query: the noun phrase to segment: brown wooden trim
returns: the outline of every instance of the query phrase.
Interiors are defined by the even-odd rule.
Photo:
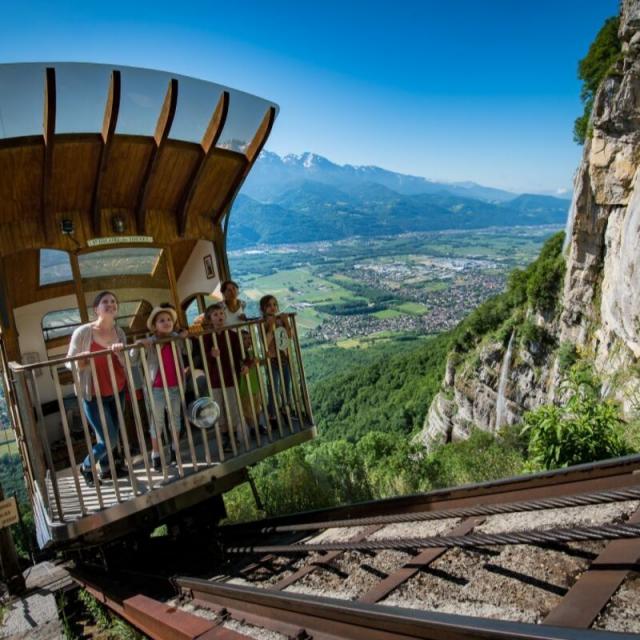
[[[174,305],[176,309],[181,327],[186,328],[188,325],[186,319],[186,315],[180,303],[175,272],[174,269],[173,257],[171,252],[168,248],[165,252],[166,256],[166,267],[169,280],[169,283]]]
[[[214,233],[212,242],[214,247],[214,253],[220,282],[230,279],[230,271],[226,251],[226,241],[219,223],[214,226]]]
[[[187,227],[189,210],[191,204],[198,184],[205,166],[210,156],[211,152],[219,139],[227,119],[229,104],[229,92],[223,91],[218,102],[201,142],[201,154],[198,165],[192,174],[186,187],[182,206],[179,207],[178,214],[178,235],[183,238]]]
[[[248,161],[243,170],[239,172],[237,177],[219,209],[215,214],[214,221],[216,223],[224,216],[227,210],[232,204],[237,194],[264,146],[270,134],[275,120],[276,112],[275,107],[269,107],[266,112],[261,123],[252,140],[247,147],[246,156]],[[226,246],[226,238],[224,243]]]
[[[246,155],[251,166],[255,161],[263,148],[270,134],[275,121],[276,111],[275,107],[269,107],[263,118],[262,122],[253,139],[247,148]]]
[[[78,255],[74,253],[69,254],[69,255],[72,272],[74,283],[74,288],[81,320],[84,323],[88,322],[89,318],[87,310],[87,306],[79,265]]]
[[[43,131],[44,149],[42,183],[42,224],[46,241],[51,241],[53,236],[52,227],[53,226],[51,200],[51,185],[53,162],[53,156],[55,140],[56,110],[57,103],[56,96],[56,83],[55,68],[47,67],[45,71]]]
[[[146,227],[145,214],[146,205],[149,194],[149,186],[157,169],[157,164],[160,153],[168,137],[175,115],[177,105],[178,93],[178,79],[172,78],[169,83],[165,98],[157,123],[153,138],[155,143],[147,165],[145,176],[140,187],[139,200],[136,209],[136,221],[138,233],[144,234]]]
[[[105,110],[101,135],[102,141],[102,148],[100,154],[99,167],[94,186],[94,191],[92,201],[92,212],[93,230],[95,235],[99,235],[101,218],[100,209],[100,192],[104,176],[105,175],[110,151],[115,133],[120,106],[121,90],[121,75],[119,70],[112,70],[111,78]]]

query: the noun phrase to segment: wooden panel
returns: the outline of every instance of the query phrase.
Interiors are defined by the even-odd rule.
[[[200,179],[196,187],[192,200],[192,213],[188,221],[187,234],[191,228],[192,219],[204,214],[211,215],[219,210],[228,197],[229,191],[243,174],[247,165],[247,161],[245,157],[239,154],[232,154],[216,148],[207,160],[203,168]]]
[[[31,145],[12,147],[0,147],[0,224],[11,223],[29,218],[40,218],[42,202],[42,171],[44,156],[43,137],[39,136]]]
[[[171,79],[169,83],[164,102],[158,119],[154,136],[154,145],[152,145],[152,151],[145,172],[144,178],[141,185],[138,200],[136,204],[136,224],[138,233],[144,234],[146,227],[146,213],[150,182],[156,173],[157,169],[158,160],[169,134],[175,115],[177,105],[178,93],[178,83],[177,79]]]
[[[149,185],[149,194],[147,200],[147,210],[154,209],[176,212],[179,208],[183,192],[190,177],[197,167],[200,155],[197,145],[180,143],[176,141],[168,140],[162,150],[157,161],[156,173],[151,179]]]
[[[128,209],[134,211],[138,198],[138,193],[143,181],[154,143],[152,138],[115,135],[111,149],[110,160],[103,178],[103,189],[101,197],[102,207],[107,208]]]
[[[57,212],[82,211],[87,212],[91,211],[95,181],[98,171],[102,146],[101,138],[97,134],[92,142],[84,142],[57,140],[54,153],[51,192],[51,203],[52,211]]]
[[[39,250],[27,250],[3,259],[2,267],[6,277],[6,288],[12,309],[32,303],[49,299],[73,294],[75,290],[73,283],[58,283],[39,288]]]
[[[120,105],[121,91],[121,74],[119,70],[113,70],[112,72],[103,121],[103,125],[101,134],[102,142],[98,172],[96,176],[92,201],[92,224],[94,233],[98,235],[101,229],[100,224],[101,220],[100,211],[102,207],[101,200],[103,179],[108,163],[118,118]]]
[[[178,211],[178,234],[183,237],[188,226],[188,220],[191,210],[195,193],[208,159],[214,150],[222,132],[227,119],[229,104],[229,93],[223,90],[201,142],[201,154],[197,166],[192,173],[189,179],[188,184],[184,191],[182,201]]]

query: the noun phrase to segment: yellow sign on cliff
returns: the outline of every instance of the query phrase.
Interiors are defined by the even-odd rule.
[[[19,519],[17,506],[15,496],[1,501],[0,502],[0,528],[4,528],[14,524],[18,523]]]

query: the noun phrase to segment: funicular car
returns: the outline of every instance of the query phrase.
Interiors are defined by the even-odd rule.
[[[211,391],[203,348],[204,327],[185,338],[173,338],[173,350],[184,349],[188,374],[179,389],[185,429],[181,440],[171,419],[170,438],[179,438],[175,465],[164,455],[159,471],[151,464],[148,432],[149,408],[142,392],[150,383],[147,367],[135,365],[128,349],[123,352],[126,398],[118,406],[118,441],[114,448],[126,464],[126,476],[88,484],[78,469],[95,436],[77,399],[78,359],[66,357],[71,333],[76,327],[92,319],[92,300],[99,290],[112,290],[119,299],[118,322],[131,344],[146,333],[146,319],[151,309],[161,303],[172,303],[183,328],[202,311],[223,280],[230,277],[225,245],[231,204],[270,133],[277,111],[276,104],[212,83],[145,69],[74,63],[0,65],[0,312],[2,373],[8,411],[19,444],[41,547],[72,548],[105,542],[142,527],[148,529],[245,481],[247,467],[281,450],[311,439],[315,433],[294,315],[290,315],[291,336],[274,359],[268,357],[264,322],[258,318],[226,330],[215,339],[229,341],[229,331],[248,331],[260,381],[255,405],[230,431],[231,449],[224,451],[218,421],[198,421],[196,400]],[[274,393],[274,367],[281,367],[285,358],[291,369],[292,383],[289,392],[281,395],[275,422],[266,420],[268,394]],[[236,394],[241,381],[235,374],[225,384]],[[114,355],[107,355],[112,373]],[[225,413],[229,406],[214,407]]]

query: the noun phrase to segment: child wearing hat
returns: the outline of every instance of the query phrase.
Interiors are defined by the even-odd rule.
[[[150,430],[152,449],[152,462],[155,470],[161,470],[161,459],[159,451],[158,428],[166,445],[168,432],[165,423],[165,412],[167,408],[167,395],[170,403],[170,408],[178,435],[181,430],[182,421],[181,408],[181,400],[178,379],[184,381],[185,372],[182,360],[183,349],[177,344],[176,359],[170,341],[165,342],[159,347],[165,376],[167,391],[166,395],[156,346],[156,342],[173,337],[185,337],[189,334],[184,330],[179,332],[175,331],[177,316],[175,309],[168,303],[153,308],[147,320],[147,327],[152,336],[136,341],[136,345],[145,346],[151,389],[150,399],[145,385],[144,389],[147,405],[151,407],[150,416]],[[132,361],[138,361],[140,348],[129,351]],[[171,462],[175,462],[175,445],[171,444]]]

